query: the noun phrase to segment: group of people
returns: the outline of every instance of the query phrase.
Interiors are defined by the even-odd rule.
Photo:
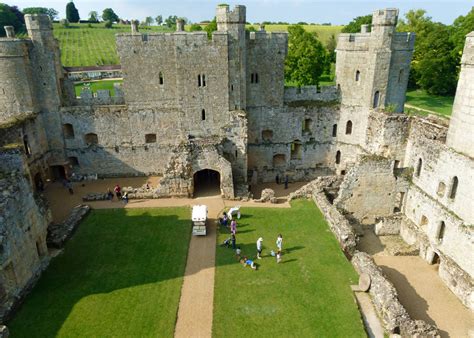
[[[118,201],[122,200],[126,205],[128,202],[128,192],[125,192],[122,196],[122,190],[118,183],[116,184],[113,191],[109,188],[108,187],[107,195],[107,199],[113,202],[114,196],[115,195]]]
[[[285,175],[283,183],[284,183],[285,190],[286,189],[288,189],[289,178],[288,175]],[[280,184],[282,183],[281,180],[280,176],[277,174],[275,178],[275,182],[276,184]]]

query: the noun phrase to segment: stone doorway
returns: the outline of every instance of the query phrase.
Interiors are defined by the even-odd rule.
[[[221,195],[221,187],[220,189],[221,182],[220,173],[217,171],[209,169],[205,169],[199,171],[194,174],[193,178],[193,182],[194,188],[193,197],[201,197],[210,196]]]
[[[62,180],[66,178],[66,172],[64,166],[58,165],[52,165],[54,166],[50,166],[51,173],[54,180]]]

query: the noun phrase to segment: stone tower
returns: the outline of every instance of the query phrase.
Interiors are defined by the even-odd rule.
[[[34,100],[31,85],[32,83],[30,63],[28,56],[28,46],[25,40],[13,38],[0,38],[0,122],[4,122],[11,119],[34,111]]]
[[[448,132],[447,141],[448,145],[457,151],[474,158],[474,81],[471,79],[474,79],[474,31],[467,35],[461,63],[461,70],[454,103],[452,116]]]
[[[30,48],[31,71],[34,78],[34,91],[36,95],[37,107],[41,114],[44,124],[48,126],[47,133],[48,143],[55,156],[56,161],[62,161],[64,157],[62,156],[64,147],[59,111],[61,104],[61,82],[63,79],[63,72],[60,60],[60,54],[58,44],[53,35],[52,26],[50,19],[47,15],[25,15],[25,21],[28,33],[31,40],[32,48]]]
[[[337,49],[336,76],[341,92],[343,104],[375,109],[391,107],[395,112],[402,112],[404,104],[410,64],[414,45],[414,35],[409,33],[399,33],[395,32],[398,16],[398,9],[384,9],[373,12],[372,32],[368,33],[366,27],[362,27],[362,32],[355,34],[340,34]]]
[[[246,109],[246,34],[245,30],[246,16],[246,10],[245,6],[238,5],[230,12],[228,5],[218,5],[216,12],[216,18],[218,31],[228,33],[229,45],[229,55],[228,59],[229,65],[229,105],[230,109]]]

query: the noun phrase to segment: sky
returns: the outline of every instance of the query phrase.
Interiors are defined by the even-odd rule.
[[[159,1],[155,0],[74,0],[82,19],[87,19],[89,12],[94,10],[101,14],[104,8],[111,7],[120,18],[142,20],[147,16],[155,17],[160,14],[164,17],[174,15],[187,18],[193,22],[212,19],[214,15],[217,4],[225,2],[232,7],[236,4],[245,5],[247,9],[247,21],[252,23],[266,21],[283,21],[293,23],[301,21],[315,23],[331,23],[335,25],[347,24],[356,16],[367,15],[377,9],[386,8],[399,8],[401,16],[411,9],[424,8],[432,19],[450,25],[457,16],[467,14],[474,5],[473,0],[384,0],[372,1],[342,0],[245,0],[238,1],[222,0],[199,0],[195,1],[189,0]],[[59,11],[59,18],[65,17],[65,7],[68,0],[0,0],[12,6],[16,4],[19,8],[32,7],[51,7]]]

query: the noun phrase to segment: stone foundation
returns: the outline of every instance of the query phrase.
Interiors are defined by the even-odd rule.
[[[59,248],[57,249],[63,248],[65,243],[73,234],[82,220],[86,217],[90,210],[90,207],[86,205],[77,205],[71,212],[67,219],[63,223],[59,224],[52,224],[48,226],[47,243],[48,247]]]

